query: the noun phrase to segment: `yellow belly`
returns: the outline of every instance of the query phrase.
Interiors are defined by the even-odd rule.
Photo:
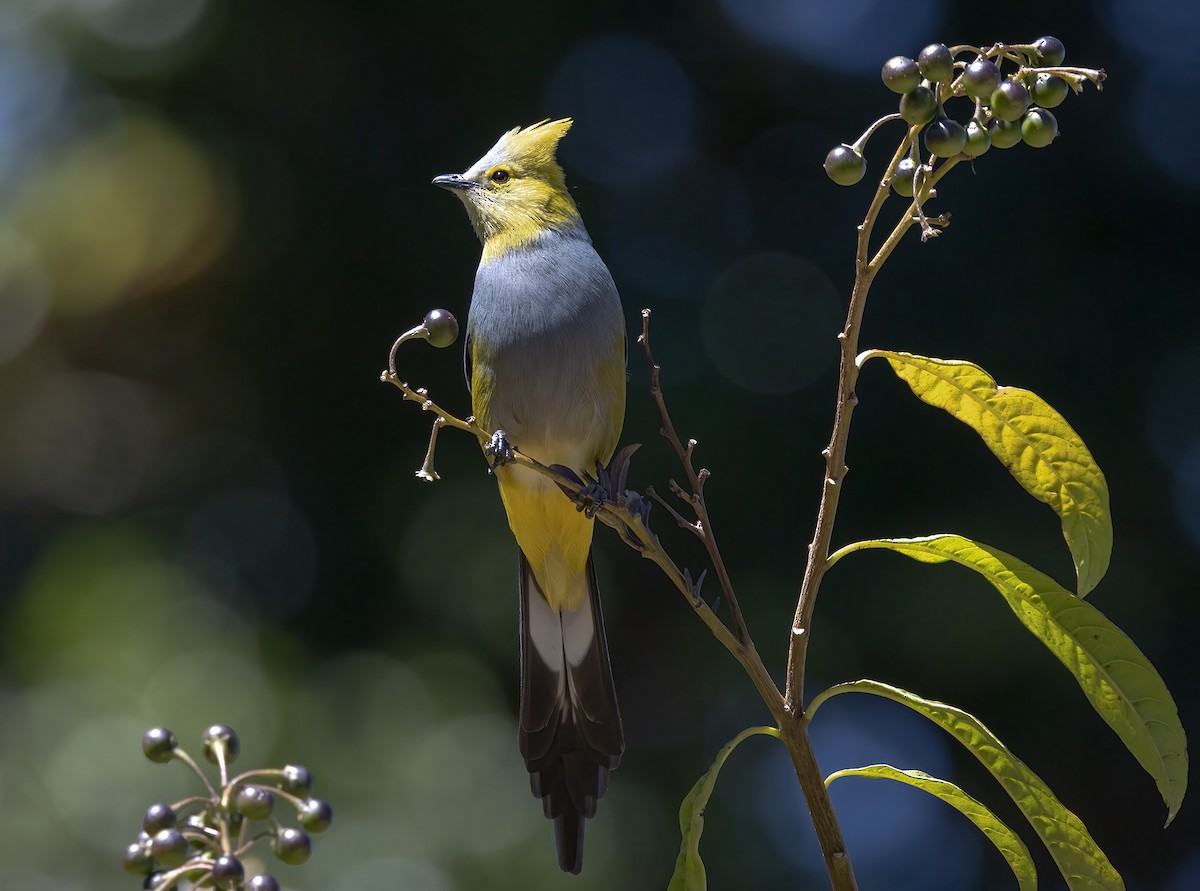
[[[497,469],[500,492],[513,534],[532,569],[538,584],[550,605],[557,612],[580,609],[588,595],[586,568],[595,522],[585,517],[554,483],[537,472],[518,466],[509,466]]]

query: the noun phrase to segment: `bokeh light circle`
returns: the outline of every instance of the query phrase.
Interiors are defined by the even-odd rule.
[[[1136,95],[1131,108],[1134,125],[1128,129],[1145,158],[1152,166],[1175,182],[1193,188],[1200,188],[1200,168],[1195,161],[1200,155],[1200,132],[1191,116],[1180,114],[1179,110],[1195,102],[1195,97],[1200,90],[1200,78],[1190,57],[1169,56],[1164,59],[1157,59],[1143,70],[1136,87]]]
[[[665,298],[693,298],[704,291],[724,266],[733,260],[749,241],[751,225],[749,203],[744,186],[736,173],[709,161],[694,160],[637,187],[623,190],[608,202],[600,219],[606,256],[619,283]]]
[[[912,0],[903,4],[884,0],[843,0],[833,3],[816,0],[721,0],[721,7],[732,22],[751,39],[787,54],[833,70],[855,74],[877,73],[885,59],[896,54],[915,55],[937,30],[943,16],[942,0]]]
[[[79,7],[79,14],[96,34],[112,44],[129,49],[140,50],[156,49],[184,37],[200,19],[206,8],[207,0],[109,0],[101,3],[88,3]]]
[[[108,118],[104,126],[82,132],[60,151],[45,157],[22,181],[0,219],[38,251],[43,267],[53,279],[55,311],[84,313],[98,311],[128,297],[159,292],[192,278],[215,261],[233,227],[234,202],[224,172],[195,141],[154,115],[137,111],[114,113],[110,105],[92,103],[78,113],[98,113]]]
[[[22,353],[42,329],[50,305],[50,287],[35,251],[21,239],[12,237],[5,239],[0,237],[0,363],[10,360]]]
[[[1183,527],[1190,537],[1193,546],[1200,551],[1200,437],[1197,437],[1183,453],[1177,467],[1178,480],[1176,491],[1176,509]]]
[[[1200,347],[1192,347],[1169,354],[1163,358],[1151,377],[1145,390],[1144,405],[1145,442],[1163,464],[1175,472],[1179,472],[1181,459],[1196,441],[1200,441],[1200,413],[1195,408],[1194,384],[1200,377]]]
[[[248,598],[263,613],[279,617],[295,614],[308,601],[315,576],[316,550],[314,538],[305,518],[285,496],[269,489],[248,487],[218,491],[198,504],[185,521],[179,548],[182,561],[228,599],[238,601],[244,610]]]
[[[105,514],[130,505],[149,481],[164,435],[153,393],[142,384],[112,375],[90,372],[69,372],[41,379],[32,387],[16,413],[8,433],[13,465],[28,493],[60,508],[86,514]]]
[[[387,889],[403,888],[407,891],[453,891],[457,886],[439,869],[430,863],[418,860],[391,856],[375,858],[354,864],[340,876],[335,891],[383,891]]]
[[[61,99],[68,81],[68,68],[60,50],[47,41],[27,38],[23,40],[0,40],[0,154],[27,143],[33,133],[59,111]]]
[[[581,43],[564,58],[549,80],[545,105],[553,114],[573,116],[575,125],[559,151],[566,168],[608,186],[629,185],[663,172],[684,159],[694,141],[695,102],[690,81],[674,57],[647,41],[623,35],[610,35]]]
[[[1130,49],[1150,59],[1165,59],[1174,55],[1182,61],[1188,60],[1200,47],[1200,5],[1176,0],[1109,0],[1103,5],[1101,19],[1115,37]],[[1163,53],[1166,46],[1171,47],[1171,53]],[[1073,64],[1069,55],[1065,64]]]
[[[723,374],[743,388],[760,394],[777,395],[793,392],[809,384],[834,363],[837,353],[835,334],[839,330],[841,310],[836,290],[826,275],[810,261],[787,253],[764,253],[744,258],[727,269],[711,287],[704,309],[704,341],[708,353]]]

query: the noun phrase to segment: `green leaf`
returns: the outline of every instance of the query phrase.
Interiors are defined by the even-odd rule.
[[[1122,631],[1087,602],[1060,587],[1053,579],[1002,551],[957,535],[937,535],[924,538],[863,541],[841,549],[831,560],[858,549],[881,548],[892,550],[921,562],[938,563],[952,561],[978,572],[998,590],[1021,623],[1063,663],[1076,679],[1093,707],[1154,780],[1168,808],[1168,825],[1177,813],[1186,791],[1188,767],[1186,737],[1173,698],[1152,664]]]
[[[1037,887],[1036,869],[1027,848],[1018,836],[983,804],[966,793],[955,784],[917,770],[903,770],[884,764],[874,764],[866,767],[840,770],[830,775],[825,781],[827,787],[835,779],[852,776],[888,779],[910,785],[935,796],[953,807],[965,816],[991,841],[1008,863],[1018,881],[1019,891],[1034,891]]]
[[[1074,562],[1078,579],[1077,592],[1083,598],[1095,587],[1109,567],[1113,536],[1107,485],[1102,472],[1081,439],[1058,412],[1033,392],[1017,388],[998,386],[988,373],[972,363],[918,356],[902,352],[874,350],[861,354],[859,364],[875,356],[885,357],[893,370],[921,400],[943,410],[973,429],[1026,491],[1058,512],[1063,532]]]
[[[721,749],[712,765],[698,780],[682,802],[679,813],[679,817],[682,839],[678,858],[667,891],[707,891],[706,873],[698,849],[704,821],[704,812],[721,768],[733,749],[749,736],[762,734],[780,738],[780,730],[767,726],[758,726],[745,729]]]
[[[1066,880],[1069,889],[1100,889],[1104,891],[1124,891],[1124,882],[1079,819],[1060,802],[1042,780],[1012,753],[994,734],[972,715],[947,704],[922,698],[910,692],[872,680],[860,680],[829,688],[814,698],[807,711],[808,720],[822,703],[832,696],[849,692],[863,692],[887,698],[911,708],[940,726],[967,748],[995,777],[1017,805],[1041,839]]]

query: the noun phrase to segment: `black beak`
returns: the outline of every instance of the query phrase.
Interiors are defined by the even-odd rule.
[[[431,183],[448,190],[464,190],[475,186],[474,182],[466,179],[462,174],[447,174],[436,176]]]

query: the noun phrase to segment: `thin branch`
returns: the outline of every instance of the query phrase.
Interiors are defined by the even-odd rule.
[[[218,794],[213,786],[209,781],[206,775],[200,769],[194,759],[185,751],[178,747],[173,750],[172,756],[186,764],[201,781],[208,792],[211,799],[215,800],[219,800]]]
[[[425,458],[421,468],[415,473],[418,477],[427,481],[440,481],[440,476],[434,468],[434,458],[437,436],[440,430],[446,423],[442,417],[437,417],[433,425]]]
[[[650,309],[642,309],[643,329],[638,341],[641,345],[651,372],[651,393],[659,410],[663,425],[662,432],[674,448],[687,475],[691,490],[691,497],[687,499],[696,513],[696,524],[722,589],[722,593],[728,604],[737,638],[743,649],[753,652],[753,643],[713,530],[703,493],[704,485],[710,475],[707,468],[695,469],[693,458],[696,441],[690,438],[685,446],[680,438],[667,408],[660,381],[661,368],[654,360],[649,337]]]
[[[676,521],[680,527],[691,532],[702,538],[704,534],[698,523],[689,521],[674,509],[672,505],[657,492],[652,486],[647,489],[647,494],[663,507]]]
[[[828,565],[828,552],[843,480],[848,470],[845,461],[850,422],[857,399],[855,389],[858,373],[855,357],[867,294],[880,266],[916,220],[914,214],[923,199],[919,192],[875,256],[868,260],[872,232],[890,189],[890,181],[899,162],[908,155],[921,128],[915,125],[898,147],[886,172],[882,178],[858,233],[854,282],[844,328],[838,337],[841,352],[839,382],[834,423],[829,444],[824,451],[826,470],[816,522],[790,634],[784,711],[793,716],[801,716],[807,651],[814,609],[821,581]],[[921,191],[927,193],[958,159],[952,157],[930,175]]]

